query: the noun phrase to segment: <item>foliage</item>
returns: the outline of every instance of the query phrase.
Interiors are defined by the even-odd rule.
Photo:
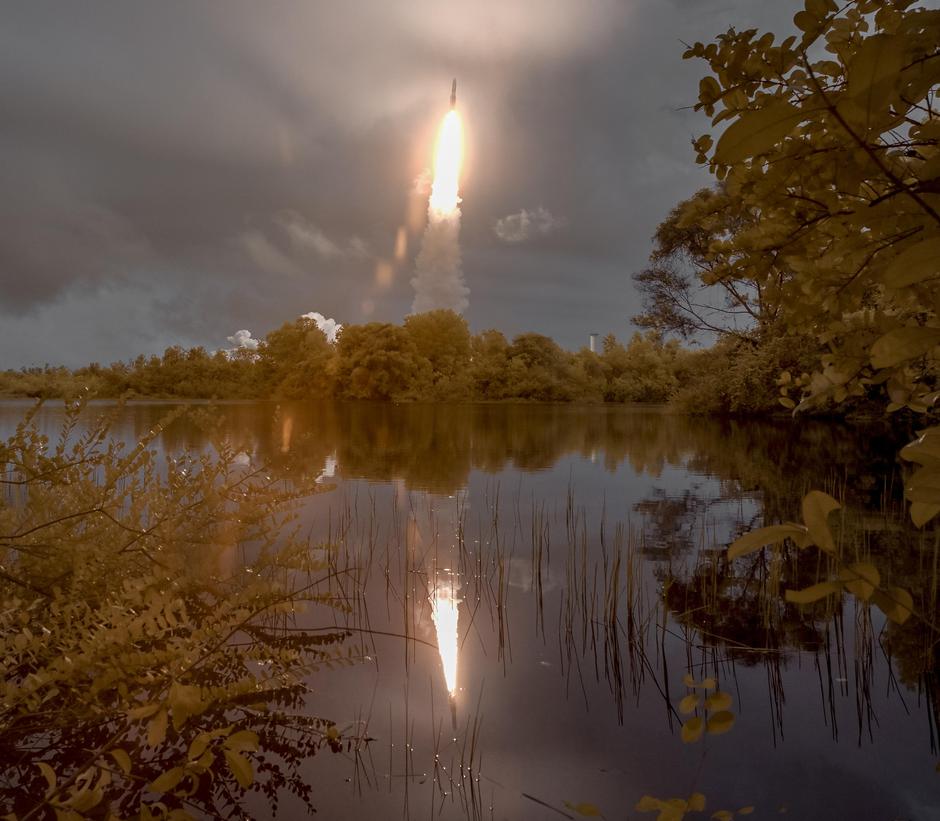
[[[721,185],[701,190],[675,207],[658,227],[654,237],[654,249],[650,257],[651,267],[633,275],[634,282],[644,299],[645,312],[633,318],[636,325],[666,334],[673,333],[687,339],[701,333],[715,334],[720,339],[731,337],[752,345],[765,339],[773,329],[779,313],[777,297],[788,273],[774,261],[763,279],[756,278],[744,267],[729,272],[725,270],[737,236],[753,228],[759,216],[730,193],[727,186]]]
[[[730,30],[708,46],[697,42],[684,56],[706,59],[714,75],[701,80],[697,107],[726,127],[716,143],[709,134],[694,141],[700,162],[706,162],[749,222],[744,229],[709,243],[707,254],[712,282],[736,281],[746,277],[772,295],[783,328],[811,332],[826,349],[814,373],[781,379],[784,405],[792,407],[791,391],[797,395],[800,409],[867,394],[872,386],[884,386],[890,399],[889,412],[903,407],[927,415],[938,400],[940,240],[940,121],[935,106],[940,74],[940,11],[925,8],[910,0],[853,0],[841,6],[830,0],[809,0],[793,20],[800,32],[777,43],[773,34]],[[907,451],[926,459],[908,493],[917,521],[923,525],[940,511],[940,486],[927,437]],[[682,216],[687,223],[709,215],[707,207],[690,209]]]
[[[490,329],[472,337],[465,320],[453,311],[439,310],[407,316],[402,327],[382,322],[346,326],[334,346],[312,320],[302,317],[267,334],[256,351],[242,350],[209,354],[202,348],[169,347],[162,356],[143,357],[105,367],[95,364],[72,371],[61,367],[0,372],[0,395],[63,398],[85,395],[97,398],[128,396],[134,397],[323,399],[334,398],[386,401],[457,401],[480,400],[663,402],[688,378],[688,354],[674,342],[665,343],[659,334],[636,335],[624,349],[613,337],[602,355],[584,349],[572,354],[541,334],[521,334],[510,342],[500,332]]]
[[[696,414],[722,413],[764,415],[780,412],[780,375],[784,372],[802,373],[811,370],[818,360],[818,346],[812,338],[799,334],[784,336],[767,336],[759,345],[730,336],[721,339],[711,348],[686,355],[687,375],[680,379],[673,397],[676,407],[683,411]],[[849,408],[856,408],[861,402],[855,399]]]
[[[82,405],[73,404],[57,442],[40,434],[31,411],[0,450],[4,495],[0,513],[0,649],[4,676],[0,685],[0,812],[22,820],[54,813],[60,820],[102,815],[179,818],[237,808],[246,789],[263,791],[273,803],[284,788],[309,801],[312,789],[298,767],[324,745],[338,751],[345,743],[334,724],[310,715],[306,677],[320,667],[350,659],[339,648],[343,632],[297,629],[295,617],[307,607],[311,618],[336,606],[323,582],[329,576],[327,555],[301,540],[291,524],[291,507],[308,489],[285,490],[260,472],[238,467],[231,448],[217,440],[216,455],[188,455],[162,466],[149,446],[164,426],[157,426],[130,450],[109,438],[109,419],[102,417],[83,434],[76,433]]]

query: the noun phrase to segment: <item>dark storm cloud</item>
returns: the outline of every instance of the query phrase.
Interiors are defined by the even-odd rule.
[[[462,235],[472,326],[549,332],[565,345],[579,345],[590,331],[629,333],[629,317],[638,307],[628,274],[644,264],[652,231],[672,205],[708,180],[693,164],[688,140],[708,125],[690,110],[702,68],[681,60],[681,40],[708,39],[730,25],[788,29],[796,2],[644,0],[554,0],[374,3],[23,3],[6,8],[0,38],[0,366],[122,358],[175,343],[221,347],[235,330],[247,327],[259,335],[302,312],[316,310],[345,322],[402,319],[412,300],[409,278],[420,226],[411,225],[406,257],[392,261],[395,233],[423,208],[408,192],[426,165],[453,74],[469,135]],[[534,232],[519,243],[504,243],[492,230],[499,219],[541,208],[565,228]]]

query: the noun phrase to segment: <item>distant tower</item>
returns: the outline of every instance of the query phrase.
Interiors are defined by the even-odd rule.
[[[591,333],[589,336],[589,347],[591,352],[594,353],[596,352],[596,341],[599,333]]]

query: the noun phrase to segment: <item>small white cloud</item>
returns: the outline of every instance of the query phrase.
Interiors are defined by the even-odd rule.
[[[565,218],[556,216],[540,205],[536,210],[522,209],[516,213],[508,215],[497,220],[494,226],[494,231],[499,238],[505,242],[512,243],[520,243],[537,236],[545,236],[564,226],[566,222]]]
[[[325,317],[318,312],[309,312],[301,315],[301,318],[312,320],[316,325],[324,334],[330,343],[335,343],[340,332],[343,326],[334,319]]]
[[[258,350],[259,344],[259,340],[252,338],[250,330],[245,329],[237,331],[226,339],[237,349],[243,349],[253,351]]]

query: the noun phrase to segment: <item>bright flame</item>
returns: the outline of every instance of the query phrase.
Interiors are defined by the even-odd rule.
[[[458,189],[462,155],[462,125],[457,111],[452,109],[445,116],[438,135],[435,151],[434,168],[434,177],[430,199],[430,207],[442,212],[452,212],[459,203]]]
[[[458,603],[452,581],[447,585],[438,586],[431,595],[432,618],[435,626],[439,652],[443,668],[446,686],[452,699],[456,694],[458,648]]]

